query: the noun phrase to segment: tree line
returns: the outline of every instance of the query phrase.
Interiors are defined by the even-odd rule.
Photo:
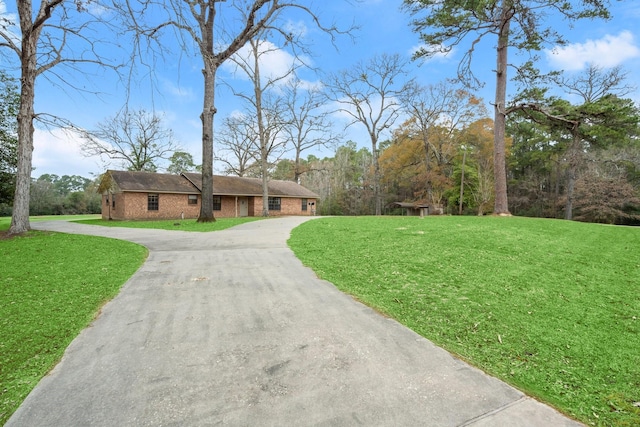
[[[589,222],[640,225],[640,134],[638,126],[640,109],[629,100],[608,96],[594,103],[573,105],[565,100],[555,100],[555,108],[563,107],[565,112],[584,117],[593,116],[587,130],[591,133],[589,139],[580,139],[579,150],[573,144],[572,128],[559,130],[554,116],[550,118],[534,111],[524,112],[511,116],[507,122],[506,157],[509,201],[513,214],[523,216],[572,219]],[[434,207],[441,207],[445,214],[481,215],[493,213],[494,192],[493,155],[494,122],[488,117],[479,118],[453,130],[443,125],[431,127],[426,147],[416,119],[411,117],[395,130],[391,139],[382,142],[380,153],[381,184],[385,214],[402,214],[401,210],[389,207],[394,202],[422,202]],[[338,147],[333,157],[319,158],[310,154],[302,163],[303,174],[300,182],[320,195],[319,215],[371,215],[375,213],[374,176],[373,154],[352,141]],[[279,179],[293,179],[294,161],[284,159],[274,165],[273,176]],[[596,120],[610,114],[606,121],[616,125],[598,129]]]
[[[639,131],[640,109],[631,100],[616,96],[627,91],[621,69],[603,71],[591,66],[584,75],[571,83],[569,92],[589,93],[578,103],[555,97],[544,99],[544,91],[537,93],[538,100],[529,104],[513,103],[520,106],[507,120],[507,160],[508,191],[513,213],[519,215],[558,218],[571,218],[585,221],[637,225],[640,212],[640,156]],[[389,208],[392,202],[420,202],[441,209],[444,213],[481,215],[492,212],[494,198],[493,149],[494,123],[487,115],[483,102],[458,86],[444,82],[427,87],[405,88],[399,105],[406,119],[394,128],[390,138],[378,144],[382,212],[400,214],[401,210]],[[305,150],[294,150],[296,155],[262,162],[259,153],[260,145],[251,125],[237,117],[226,121],[221,131],[223,146],[238,157],[229,156],[224,159],[225,173],[260,178],[266,163],[269,178],[297,181],[320,194],[319,215],[371,215],[376,213],[375,164],[371,150],[356,142],[337,142],[333,157],[302,156]],[[100,198],[96,191],[97,181],[81,177],[44,174],[31,182],[30,211],[36,215],[100,212]],[[123,166],[129,170],[158,171],[154,150],[144,150],[143,144],[160,146],[170,165],[162,170],[171,173],[199,170],[190,153],[166,150],[162,138],[142,138],[150,127],[160,127],[162,123],[156,116],[133,114],[131,122],[121,127],[129,129],[131,148],[122,152],[145,152],[147,156],[128,156]],[[6,150],[0,165],[3,171],[2,188],[9,187],[16,161],[15,150]],[[0,198],[0,215],[10,214],[11,191],[5,191]],[[11,110],[11,81],[5,78],[5,110]],[[3,135],[11,135],[11,129],[2,126]],[[238,132],[241,124],[246,133]],[[154,135],[167,135],[161,130]],[[326,139],[317,138],[325,146]]]
[[[319,96],[340,103],[339,109],[368,132],[371,149],[360,148],[365,141],[344,143],[338,147],[333,158],[320,159],[312,155],[303,160],[297,147],[292,160],[257,156],[257,137],[247,132],[237,132],[238,121],[225,122],[221,145],[234,155],[226,160],[230,173],[299,181],[319,194],[322,200],[318,212],[333,215],[381,214],[391,202],[405,201],[426,203],[436,210],[454,214],[477,214],[496,213],[495,122],[488,117],[484,102],[462,85],[447,81],[422,87],[410,79],[397,83],[404,66],[398,55],[381,55],[330,77]],[[633,100],[624,97],[630,91],[624,70],[617,68],[604,70],[592,65],[581,74],[569,79],[557,75],[517,94],[505,107],[505,177],[513,214],[612,223],[638,223],[640,203],[638,197],[640,110]],[[271,119],[285,129],[289,122],[271,111]],[[384,140],[380,137],[386,129],[391,131],[391,138]],[[282,138],[280,149],[284,153],[288,141]],[[256,126],[244,123],[245,128],[255,132]],[[287,105],[281,97],[275,105]],[[551,93],[549,86],[563,90]],[[270,168],[266,173],[256,165]]]
[[[600,202],[610,212],[600,218],[577,203],[581,196],[601,188],[610,189],[623,178],[633,187],[634,164],[628,156],[637,140],[637,107],[625,99],[619,86],[597,76],[591,81],[592,91],[585,90],[585,81],[563,81],[560,73],[543,74],[535,68],[535,51],[565,41],[556,29],[545,24],[549,12],[569,21],[610,17],[603,2],[589,1],[563,4],[562,9],[542,0],[485,0],[478,2],[430,0],[404,0],[404,9],[412,18],[410,25],[424,43],[414,56],[420,58],[448,52],[467,41],[467,49],[458,67],[457,82],[421,87],[406,73],[406,62],[399,54],[383,54],[322,77],[322,85],[314,86],[297,78],[297,70],[308,67],[304,59],[311,50],[302,31],[296,32],[287,23],[286,10],[300,12],[331,38],[352,32],[323,23],[315,12],[300,2],[271,0],[171,0],[164,2],[123,0],[103,1],[42,0],[37,8],[30,2],[17,2],[18,23],[4,19],[0,31],[0,47],[18,57],[21,83],[17,113],[13,209],[10,234],[28,230],[34,120],[70,126],[69,121],[34,111],[35,81],[42,75],[60,78],[59,67],[73,73],[81,63],[118,71],[125,68],[105,54],[128,44],[111,42],[109,38],[91,39],[89,30],[114,31],[131,39],[130,61],[153,75],[150,65],[179,53],[164,50],[166,38],[179,41],[180,49],[203,60],[202,156],[203,196],[199,221],[212,221],[215,95],[218,68],[228,62],[253,83],[247,93],[231,87],[233,95],[244,100],[245,110],[224,119],[223,131],[215,136],[218,159],[240,175],[248,168],[259,171],[265,193],[271,171],[280,168],[285,151],[294,150],[293,179],[325,181],[329,204],[350,213],[370,211],[378,216],[390,198],[420,201],[461,213],[471,210],[509,215],[508,191],[514,194],[514,211],[572,218],[586,218],[606,221],[633,220],[635,200],[624,192],[625,204]],[[145,170],[154,170],[155,162],[142,159],[149,147],[158,149],[158,159],[173,151],[154,144],[158,139],[172,144],[171,133],[144,133],[161,130],[154,114],[135,113],[126,108],[98,130],[84,133],[87,151],[124,129],[122,144],[116,140],[98,150],[128,147],[108,153]],[[494,120],[488,120],[473,92],[479,85],[472,66],[476,43],[491,36],[496,43]],[[335,159],[303,159],[302,153],[316,146],[337,143],[343,138],[331,132],[330,116],[337,113],[349,119],[347,126],[358,126],[368,134],[369,154],[348,144],[337,149]],[[282,75],[265,75],[260,68],[261,56],[287,46],[296,58]],[[560,82],[569,93],[586,95],[576,105],[549,90]],[[533,60],[520,64],[510,64],[508,51],[528,52]],[[526,89],[507,101],[507,82],[516,80]],[[128,133],[122,118],[137,121],[142,134]],[[594,166],[603,154],[613,158],[609,163]],[[514,78],[508,80],[507,69],[517,70]],[[336,163],[348,168],[342,172],[335,169]],[[534,177],[540,183],[536,189],[531,186]],[[155,126],[142,128],[148,120]]]

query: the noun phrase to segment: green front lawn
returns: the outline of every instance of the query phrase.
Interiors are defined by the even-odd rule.
[[[214,222],[204,223],[198,223],[195,219],[179,220],[136,221],[123,221],[95,219],[91,220],[83,220],[77,221],[84,224],[114,227],[146,228],[200,232],[218,231],[248,222],[266,219],[263,217],[243,217],[241,218],[222,218],[218,219]]]
[[[396,319],[447,350],[539,399],[588,424],[607,426],[640,426],[640,229],[544,219],[483,217],[337,217],[309,221],[294,229],[289,244],[299,258],[322,278],[374,308]]]
[[[23,236],[0,240],[0,425],[4,424],[33,388],[58,362],[69,344],[96,316],[103,304],[113,298],[128,279],[141,265],[146,257],[147,251],[144,247],[124,241],[88,236],[31,231]],[[0,229],[8,229],[9,222],[1,221]]]
[[[92,214],[85,215],[58,215],[36,216],[30,216],[30,222],[54,220],[67,220],[71,221],[88,220],[96,220],[100,218],[100,215]],[[0,217],[0,231],[6,230],[9,228],[11,221],[11,217]]]
[[[146,257],[148,251],[143,247],[126,241],[78,235],[31,231],[22,236],[6,239],[0,234],[0,351],[0,425],[4,424],[42,377],[58,363],[68,345],[95,317],[103,304],[113,298],[128,279],[140,266]],[[70,220],[96,225],[192,231],[213,231],[264,218],[224,218],[212,223],[198,224],[195,220],[175,221],[104,221],[95,215],[61,216],[31,217],[29,221],[56,220]],[[0,220],[0,233],[9,228],[11,218],[3,216]]]
[[[640,426],[640,229],[561,221],[520,218],[428,217],[423,219],[408,217],[341,217],[310,220],[294,230],[289,243],[296,255],[325,279],[475,365],[590,425]],[[102,304],[112,298],[143,261],[147,250],[131,243],[102,238],[30,231],[26,236],[0,241],[0,422],[4,423],[38,381],[56,364],[70,341],[93,319]],[[149,224],[155,228],[182,229],[170,220],[163,225]],[[0,230],[8,228],[9,221],[1,218]],[[213,223],[194,226],[219,226],[226,218]],[[124,226],[124,222],[110,221],[105,225]],[[129,226],[142,226],[143,222],[132,222]]]

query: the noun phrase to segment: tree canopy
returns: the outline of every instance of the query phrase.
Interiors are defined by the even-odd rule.
[[[513,65],[520,73],[519,78],[526,80],[533,67],[533,60],[525,64],[510,64],[508,58],[509,48],[531,53],[540,50],[544,45],[563,43],[563,38],[555,26],[548,21],[549,14],[556,14],[568,20],[599,17],[608,18],[610,13],[601,0],[592,0],[552,2],[545,0],[483,0],[471,1],[449,0],[404,0],[405,7],[414,18],[412,26],[425,44],[414,54],[417,58],[450,52],[454,47],[467,43],[465,52],[458,68],[458,78],[473,88],[479,86],[480,82],[473,73],[472,60],[478,44],[486,37],[494,37],[496,44],[496,89],[494,103],[494,152],[495,196],[494,212],[498,214],[509,214],[507,188],[505,144],[507,71],[509,65]]]
[[[4,206],[10,205],[14,195],[15,189],[15,175],[17,168],[17,148],[18,144],[17,131],[17,114],[20,100],[18,87],[16,81],[5,73],[4,71],[0,70],[0,209]]]

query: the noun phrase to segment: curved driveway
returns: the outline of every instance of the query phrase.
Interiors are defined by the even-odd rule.
[[[248,223],[228,230],[206,233],[98,227],[59,221],[33,223],[33,228],[119,238],[143,244],[151,251],[148,260],[124,286],[118,296],[104,307],[100,316],[72,342],[58,366],[41,381],[9,421],[8,426],[204,426],[215,425],[252,426],[568,426],[579,425],[499,381],[462,362],[396,322],[386,318],[338,291],[332,284],[319,279],[295,257],[286,244],[291,229],[310,218],[286,217]]]

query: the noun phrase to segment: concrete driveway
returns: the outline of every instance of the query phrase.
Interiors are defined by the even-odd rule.
[[[574,426],[579,424],[499,381],[467,365],[406,328],[346,296],[302,265],[285,244],[291,229],[310,218],[290,217],[254,222],[219,232],[206,233],[97,227],[67,222],[32,223],[33,228],[118,238],[143,244],[151,251],[148,259],[112,302],[106,305],[98,319],[72,342],[58,366],[41,381],[9,421],[8,426],[203,426],[215,425],[252,426]]]

